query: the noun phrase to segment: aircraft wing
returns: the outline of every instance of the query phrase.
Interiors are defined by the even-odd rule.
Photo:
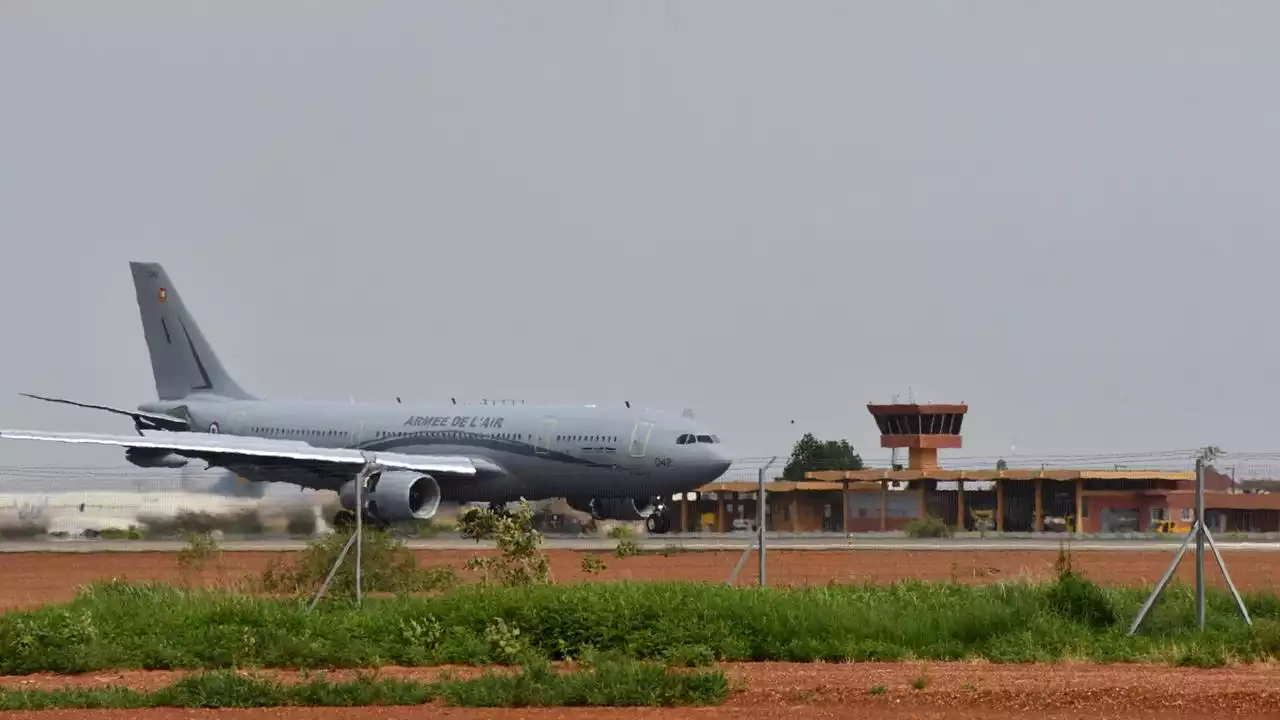
[[[190,424],[187,420],[173,416],[125,409],[58,398],[44,396],[22,392],[21,396],[48,402],[64,404],[85,408],[99,410],[131,417],[134,421],[139,430],[148,429],[183,431],[190,429]]]
[[[481,471],[503,472],[501,467],[484,458],[461,455],[425,455],[369,452],[351,448],[330,448],[316,447],[300,441],[271,439],[220,434],[158,432],[143,436],[127,436],[0,429],[0,438],[166,450],[182,456],[198,458],[220,465],[229,462],[252,463],[256,460],[313,467],[317,465],[350,466],[354,472],[371,461],[385,468],[422,472],[474,476]]]

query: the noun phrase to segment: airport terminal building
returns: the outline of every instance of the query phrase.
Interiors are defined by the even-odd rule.
[[[901,469],[833,470],[807,473],[803,482],[773,480],[767,484],[766,526],[772,532],[879,532],[904,530],[912,522],[934,517],[955,530],[976,531],[1108,533],[1186,531],[1194,518],[1194,471],[1060,470],[1050,468],[970,470],[942,469],[938,463],[939,450],[961,448],[966,405],[872,404],[867,406],[881,432],[881,447],[907,449],[909,463]],[[1206,523],[1215,532],[1280,532],[1280,493],[1247,491],[1211,467],[1206,468]],[[672,531],[733,531],[755,526],[757,482],[721,481],[704,486],[694,499],[675,502]]]

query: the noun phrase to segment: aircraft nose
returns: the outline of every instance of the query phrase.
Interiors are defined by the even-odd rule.
[[[707,465],[710,471],[714,473],[714,477],[718,478],[724,474],[729,468],[732,462],[731,457],[727,450],[722,446],[714,446],[709,446]]]

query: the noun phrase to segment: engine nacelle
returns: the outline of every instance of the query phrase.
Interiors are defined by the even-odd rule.
[[[644,520],[654,513],[658,508],[659,498],[566,498],[566,503],[572,508],[581,512],[589,512],[596,520],[612,520],[633,521]]]
[[[189,461],[180,455],[163,449],[141,448],[132,447],[125,451],[126,460],[138,467],[147,468],[156,468],[160,467],[171,468],[180,468],[186,466]]]
[[[428,519],[434,516],[441,501],[441,493],[438,483],[432,476],[409,471],[394,470],[384,472],[369,479],[367,488],[362,495],[366,516],[388,523]],[[356,481],[352,479],[343,485],[338,493],[343,509],[355,511]]]

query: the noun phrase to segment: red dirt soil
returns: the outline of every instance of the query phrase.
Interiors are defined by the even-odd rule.
[[[1280,666],[1264,665],[1212,670],[1126,665],[999,665],[972,663],[751,664],[725,666],[743,689],[719,708],[647,709],[576,708],[476,710],[439,707],[299,708],[252,710],[51,711],[7,713],[6,718],[70,718],[167,720],[173,718],[373,719],[398,718],[581,718],[585,720],[681,718],[729,719],[756,718],[865,718],[885,720],[912,718],[1024,718],[1031,712],[1040,720],[1083,717],[1163,720],[1211,717],[1280,718]],[[1045,580],[1052,575],[1057,552],[851,551],[771,551],[768,568],[770,585],[817,585],[832,581],[885,583],[901,579],[946,580],[979,583],[1022,577]],[[98,580],[178,580],[176,555],[163,553],[33,554],[0,554],[0,569],[7,581],[0,588],[0,610],[69,600],[79,586]],[[726,581],[739,556],[738,552],[691,552],[623,558],[599,552],[609,567],[595,576],[581,570],[582,551],[548,550],[556,581],[571,582],[624,579]],[[1074,553],[1074,566],[1098,582],[1109,584],[1148,584],[1160,576],[1173,556],[1168,551]],[[6,687],[122,684],[155,688],[173,680],[174,673],[102,672],[73,677],[32,676],[0,679]],[[1276,588],[1280,577],[1280,553],[1224,553],[1234,580],[1243,589]],[[289,553],[226,552],[216,564],[192,579],[195,584],[217,585],[256,575],[273,559]],[[461,566],[478,551],[417,551],[420,564]],[[441,669],[386,669],[382,673],[433,678]],[[739,584],[754,583],[755,559],[752,555],[739,577]],[[1184,558],[1178,578],[1193,580],[1192,562]],[[1212,584],[1221,586],[1219,573],[1214,568],[1207,573]],[[912,685],[923,677],[923,690]],[[477,671],[458,669],[463,677]]]
[[[1280,716],[1280,667],[1267,665],[1211,670],[1135,665],[997,665],[981,662],[958,663],[846,664],[803,664],[757,663],[724,666],[738,689],[723,707],[710,708],[652,709],[608,709],[586,708],[471,710],[428,706],[335,709],[305,708],[201,711],[170,709],[143,711],[58,711],[6,714],[6,718],[229,718],[485,718],[796,718],[856,717],[877,719],[920,718],[1023,718],[1032,713],[1039,718],[1181,718],[1202,717],[1273,718]],[[173,673],[112,672],[73,677],[0,678],[5,687],[125,684],[137,688],[154,688],[172,680]],[[387,668],[384,674],[435,678],[439,669]]]
[[[986,583],[1023,577],[1040,580],[1052,577],[1057,552],[984,551],[974,552],[935,551],[838,550],[832,551],[770,551],[767,568],[769,585],[820,585],[832,581],[844,583],[886,583],[900,579],[941,580],[955,579],[966,583]],[[176,581],[180,577],[175,553],[0,554],[0,572],[7,581],[0,586],[0,611],[72,599],[78,587],[97,580]],[[613,580],[689,580],[726,582],[741,554],[733,551],[688,552],[618,558],[607,552],[595,553],[605,561],[607,569],[595,575],[582,571],[582,550],[549,550],[552,572],[558,582]],[[1073,553],[1073,565],[1096,582],[1113,585],[1147,585],[1156,582],[1172,558],[1172,551],[1080,551]],[[1280,552],[1223,552],[1233,579],[1240,589],[1277,589],[1280,584]],[[216,585],[258,576],[270,561],[290,553],[260,552],[227,552],[191,580],[195,585]],[[421,565],[449,565],[461,569],[468,558],[489,553],[478,549],[474,551],[416,551]],[[738,585],[755,583],[756,561],[753,553],[738,576]],[[1195,580],[1192,558],[1184,557],[1177,578],[1187,582]],[[1211,586],[1223,586],[1219,571],[1212,565],[1206,572]]]

